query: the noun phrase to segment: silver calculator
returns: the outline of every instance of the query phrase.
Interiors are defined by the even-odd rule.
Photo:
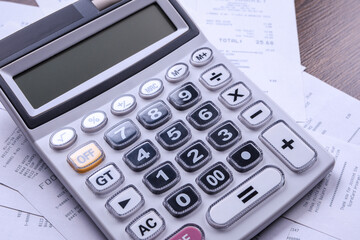
[[[250,239],[262,230],[292,206],[326,176],[334,165],[334,160],[250,80],[214,48],[199,30],[176,0],[80,0],[0,41],[0,98],[9,113],[39,154],[108,239],[130,239],[143,240],[158,239],[183,240]]]

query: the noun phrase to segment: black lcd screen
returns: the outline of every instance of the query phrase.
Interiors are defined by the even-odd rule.
[[[174,25],[157,4],[152,4],[145,8],[114,24],[65,50],[54,56],[15,76],[14,80],[30,103],[35,109],[40,107],[70,90],[76,87],[100,73],[156,42],[176,31],[176,27]]]

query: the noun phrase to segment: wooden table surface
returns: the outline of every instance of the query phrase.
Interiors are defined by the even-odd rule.
[[[307,68],[306,71],[335,87],[360,100],[360,3],[358,0],[328,0],[324,1],[314,0],[295,0],[300,48],[301,60],[303,65]],[[36,6],[35,0],[3,0],[6,1],[18,2]]]

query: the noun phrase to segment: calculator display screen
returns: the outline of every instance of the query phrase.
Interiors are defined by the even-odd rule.
[[[36,109],[88,80],[93,77],[145,48],[176,31],[176,27],[157,4],[153,4],[114,24],[37,65],[14,77],[16,83],[30,103]]]

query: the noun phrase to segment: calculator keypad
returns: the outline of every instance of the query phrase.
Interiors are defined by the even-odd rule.
[[[154,98],[157,96],[161,94],[164,88],[163,83],[160,79],[151,79],[146,81],[140,86],[139,90],[139,94],[141,98],[148,99]]]
[[[157,140],[163,148],[170,151],[178,148],[183,145],[191,138],[191,134],[190,130],[185,124],[183,121],[179,120],[164,129],[155,136]]]
[[[114,115],[121,116],[131,112],[136,107],[137,103],[136,104],[136,99],[133,95],[127,94],[119,97],[114,100],[111,105],[111,111]]]
[[[227,107],[230,109],[235,109],[240,107],[246,103],[251,99],[251,92],[243,83],[239,82],[240,83],[236,83],[223,91],[219,96],[219,100]]]
[[[214,59],[212,49],[204,47],[192,52],[189,66],[183,62],[176,63],[167,69],[162,76],[167,82],[153,77],[139,86],[139,104],[146,106],[135,113],[130,113],[137,107],[136,92],[119,96],[108,106],[109,120],[129,114],[129,119],[122,120],[105,131],[104,139],[114,150],[121,150],[130,147],[123,152],[111,151],[109,162],[86,177],[86,184],[93,195],[104,200],[106,209],[114,216],[127,223],[126,232],[134,239],[156,239],[165,229],[165,219],[154,209],[148,209],[130,222],[128,217],[144,206],[145,200],[150,202],[156,199],[174,218],[181,218],[191,213],[202,204],[201,194],[205,195],[207,212],[195,213],[202,214],[213,228],[225,229],[240,219],[283,186],[285,182],[285,177],[281,169],[266,162],[264,167],[254,173],[245,173],[258,166],[263,161],[263,152],[254,141],[248,141],[246,134],[253,131],[251,138],[256,133],[262,143],[268,148],[290,169],[296,173],[301,173],[311,167],[316,160],[317,152],[282,120],[271,124],[260,133],[255,132],[271,121],[273,113],[270,107],[262,100],[253,99],[252,92],[242,81],[231,85],[232,74],[224,64],[204,67]],[[97,142],[91,141],[72,150],[66,160],[77,173],[84,173],[98,166],[105,159],[105,154]],[[62,150],[71,146],[78,139],[74,128],[67,127],[59,130],[50,136],[50,146],[55,150]],[[106,125],[107,117],[105,112],[97,110],[84,117],[79,127],[86,133],[94,133]],[[205,235],[200,226],[193,224],[187,224],[167,238],[173,240],[180,238],[193,238],[197,240],[205,240]],[[139,186],[129,185],[119,191],[114,192],[125,180],[133,181],[133,175],[143,177]],[[195,78],[183,83],[178,83],[187,78],[191,72],[199,71],[204,68],[199,76],[200,86]],[[145,199],[140,191],[145,189],[150,191],[153,198]],[[224,192],[231,184],[246,176],[234,189]],[[213,158],[218,162],[197,172]],[[225,195],[209,203],[208,200],[221,193]],[[122,158],[126,165],[120,170],[118,161]],[[140,137],[143,129],[144,135],[140,143],[134,144]],[[170,152],[163,151],[160,157],[159,145]],[[132,121],[135,117],[140,124],[140,128]],[[164,91],[167,95],[168,103],[164,103],[166,96],[160,94]],[[173,122],[167,124],[173,116],[172,111],[176,117]],[[135,172],[128,178],[122,174],[131,174],[131,170]],[[155,166],[145,172],[140,173],[151,166]],[[111,196],[103,197],[114,190]],[[195,178],[196,186],[191,184]],[[174,187],[181,182],[181,187]],[[199,104],[202,98],[206,99]],[[192,137],[196,138],[190,142]]]
[[[127,120],[122,121],[111,128],[106,132],[105,133],[104,138],[107,143],[114,149],[116,150],[120,150],[125,148],[135,142],[140,136],[140,131],[136,125],[129,119],[125,119]]]
[[[170,161],[167,161],[157,167],[146,174],[145,175],[143,179],[144,184],[145,184],[152,193],[156,194],[160,194],[165,192],[177,184],[180,180],[180,173]]]
[[[187,64],[183,63],[178,63],[169,68],[166,74],[166,79],[170,82],[174,82],[172,83],[178,82],[185,79],[189,74],[189,68]]]
[[[221,113],[219,108],[212,102],[208,101],[202,104],[192,112],[188,114],[187,119],[189,122],[195,129],[200,130],[204,130],[209,128],[214,125],[219,121],[221,117]]]
[[[272,151],[293,171],[297,173],[300,173],[310,168],[316,161],[317,154],[313,148],[306,142],[293,130],[283,121],[281,120],[276,122],[262,132],[260,136],[260,140]]]
[[[114,195],[107,201],[105,206],[111,214],[113,214],[115,217],[122,218],[126,217],[132,214],[144,205],[145,201],[142,195],[137,188],[133,185],[129,185],[118,192]]]
[[[207,137],[208,142],[213,146],[216,150],[221,151],[228,149],[241,139],[241,135],[240,131],[236,125],[231,121],[226,121],[218,126],[209,133]]]
[[[231,73],[223,64],[220,64],[213,67],[202,74],[200,78],[200,82],[207,88],[210,90],[215,90],[219,89],[224,86],[230,82],[232,78]]]
[[[167,122],[171,117],[171,112],[169,108],[164,102],[160,100],[153,103],[149,105],[140,111],[137,116],[138,121],[140,122],[143,127],[150,130],[155,129]]]
[[[262,101],[257,101],[242,111],[239,116],[240,121],[249,128],[251,129],[255,129],[260,127],[267,123],[272,117],[272,110]]]
[[[284,185],[285,181],[284,175],[282,171],[276,167],[267,166],[257,172],[210,206],[206,215],[208,223],[215,228],[224,229],[229,227],[270,196],[277,191]]]
[[[119,186],[124,181],[124,177],[119,168],[114,164],[110,164],[106,166],[97,171],[87,178],[86,183],[89,188],[96,194],[104,194],[110,192]]]
[[[177,163],[186,171],[191,172],[195,171],[199,169],[203,166],[209,161],[210,161],[212,157],[210,149],[206,146],[204,142],[200,140],[198,140],[177,154],[176,159]]]
[[[106,115],[105,112],[101,111],[97,111],[93,112],[84,117],[82,121],[81,126],[82,131],[86,132],[87,133],[92,133],[97,131],[103,128],[106,124],[108,120]]]
[[[227,159],[230,164],[235,169],[240,172],[244,172],[248,171],[256,166],[263,159],[262,152],[254,142],[250,141],[247,142],[241,145],[232,152],[229,154],[228,159]]]
[[[193,106],[201,100],[201,94],[199,90],[193,83],[189,82],[176,89],[169,95],[168,100],[172,106],[178,110],[185,110]]]
[[[160,158],[160,154],[157,148],[151,141],[147,140],[146,140],[126,153],[125,155],[124,153],[124,160],[128,167],[134,171],[141,171],[147,168],[153,164]]]
[[[49,144],[52,149],[57,150],[62,150],[68,148],[76,142],[77,136],[75,129],[68,127],[64,128],[63,128],[53,133],[50,137]]]
[[[165,229],[166,225],[165,226],[165,221],[161,215],[154,209],[149,209],[133,220],[125,229],[128,234],[135,240],[150,240],[154,239],[162,233]]]
[[[165,199],[163,203],[165,207],[173,216],[178,218],[183,217],[187,215],[196,209],[201,203],[201,196],[191,184],[188,184],[181,187],[172,193],[167,197]]]
[[[204,66],[208,64],[212,61],[213,57],[213,52],[210,48],[204,47],[205,48],[201,48],[192,53],[190,61],[193,66],[198,67]]]
[[[84,144],[70,152],[67,158],[67,160],[70,165],[76,172],[80,173],[84,173],[94,168],[100,164],[103,160],[105,157],[104,151],[102,149],[95,141],[91,141],[89,142]]]
[[[168,240],[205,240],[205,235],[202,229],[198,225],[194,224],[190,223],[192,224],[187,224],[183,226],[172,235],[165,239]]]
[[[230,170],[221,162],[217,162],[217,163],[213,165],[204,171],[196,180],[197,183],[203,191],[209,194],[215,194],[221,191],[227,187],[233,180],[233,176]]]

